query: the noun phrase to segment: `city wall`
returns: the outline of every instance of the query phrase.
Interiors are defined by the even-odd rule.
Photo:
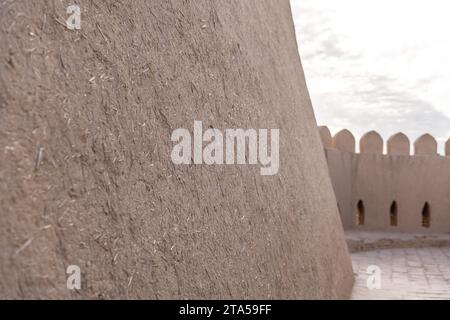
[[[402,133],[398,133],[387,139],[387,152],[383,155],[383,139],[376,131],[367,132],[359,141],[360,153],[355,152],[356,140],[350,131],[342,130],[332,137],[328,128],[321,125],[319,131],[322,139],[339,210],[345,229],[354,229],[427,233],[436,232],[450,232],[450,139],[446,144],[446,156],[440,156],[437,151],[437,144],[435,138],[428,134],[424,134],[412,144],[413,154],[410,154],[410,142],[407,136]]]

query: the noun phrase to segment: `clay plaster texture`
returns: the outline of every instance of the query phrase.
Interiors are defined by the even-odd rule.
[[[68,30],[63,23],[69,1],[36,1],[18,0],[3,2],[0,13],[0,298],[113,298],[150,299],[219,298],[234,299],[309,298],[344,298],[349,296],[353,282],[351,263],[298,52],[289,0],[209,1],[142,0],[124,1],[77,1],[83,11],[81,30]],[[213,128],[272,128],[280,130],[280,169],[278,175],[267,177],[260,176],[258,166],[220,165],[176,166],[171,161],[171,133],[178,128],[191,128],[196,119]],[[66,286],[66,267],[78,264],[82,273],[82,291],[69,291]]]

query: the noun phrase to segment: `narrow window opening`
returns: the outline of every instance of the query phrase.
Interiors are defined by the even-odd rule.
[[[396,201],[393,201],[390,208],[390,226],[397,226],[398,224],[398,207]]]
[[[429,206],[428,202],[426,202],[423,208],[422,213],[422,226],[425,228],[430,228],[431,220],[430,206]]]
[[[359,200],[358,204],[357,205],[357,212],[356,221],[357,225],[364,225],[365,219],[365,210],[364,205],[362,201],[363,200]]]

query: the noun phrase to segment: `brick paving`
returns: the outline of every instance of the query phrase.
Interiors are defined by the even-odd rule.
[[[389,249],[352,253],[353,268],[355,275],[355,284],[351,299],[366,299],[370,300],[375,299],[406,299],[410,300],[415,299],[441,299],[450,300],[450,247],[437,247],[435,248],[410,248]],[[368,289],[367,284],[367,280],[369,276],[367,269],[371,265],[375,265],[379,267],[381,271],[381,285],[380,289]]]

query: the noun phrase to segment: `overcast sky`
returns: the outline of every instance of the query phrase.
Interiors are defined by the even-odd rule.
[[[302,61],[318,124],[328,126],[333,134],[341,129],[346,128],[353,132],[357,139],[367,131],[376,130],[386,139],[393,134],[402,131],[413,141],[423,133],[430,133],[438,140],[439,152],[442,153],[445,141],[450,137],[450,0],[291,0],[293,14]]]

